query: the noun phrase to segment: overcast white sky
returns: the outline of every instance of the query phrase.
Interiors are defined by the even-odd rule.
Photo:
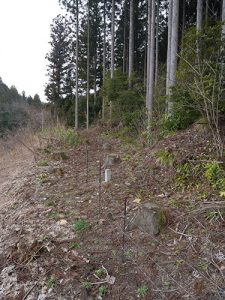
[[[49,49],[50,33],[50,25],[54,17],[61,11],[57,0],[0,0],[0,76],[2,79],[8,86],[15,85],[20,93],[24,89],[27,95],[35,96],[33,95],[37,92],[44,101],[44,85],[46,81],[46,63],[45,56]]]

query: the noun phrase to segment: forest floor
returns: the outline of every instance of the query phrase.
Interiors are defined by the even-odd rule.
[[[75,147],[65,150],[68,160],[53,160],[46,154],[34,162],[31,152],[17,160],[18,168],[11,166],[0,169],[0,300],[49,299],[78,299],[82,300],[101,299],[129,300],[134,299],[205,299],[210,300],[225,299],[225,200],[199,175],[201,164],[215,158],[212,146],[203,133],[196,128],[186,130],[160,141],[151,147],[142,147],[124,143],[106,130],[97,128],[79,132],[81,143]],[[159,235],[151,235],[138,228],[131,230],[124,230],[124,207],[127,203],[125,222],[137,211],[139,206],[150,201],[156,203],[166,211],[168,222]],[[108,183],[103,182],[102,166],[108,153],[116,153],[122,161],[112,167],[112,180]],[[112,146],[110,150],[104,150],[106,143]]]

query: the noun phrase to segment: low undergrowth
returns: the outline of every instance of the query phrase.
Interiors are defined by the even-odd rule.
[[[49,154],[57,150],[65,149],[69,149],[69,148],[78,146],[81,142],[80,138],[77,132],[72,128],[67,128],[63,125],[57,125],[59,126],[47,128],[40,132],[38,136],[42,145],[43,152],[47,154]]]

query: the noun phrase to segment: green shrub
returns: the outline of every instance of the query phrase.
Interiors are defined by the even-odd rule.
[[[137,80],[134,75],[132,88],[129,88],[126,74],[124,74],[119,70],[117,70],[113,79],[108,76],[105,81],[102,91],[102,93],[107,101],[106,102],[106,106],[109,106],[109,103],[111,103],[112,111],[112,124],[116,126],[120,124],[121,125],[127,127],[132,131],[137,132],[139,124],[145,116],[145,98],[144,94],[143,87]]]
[[[45,137],[43,138],[48,141],[47,145],[43,148],[44,153],[49,154],[51,154],[57,150],[64,148],[66,148],[76,146],[80,144],[80,139],[76,131],[72,128],[67,128],[63,125],[58,125],[58,126],[47,128],[43,131],[40,134],[41,137]]]
[[[200,115],[200,113],[195,106],[194,102],[191,95],[190,95],[188,91],[183,88],[183,85],[178,82],[176,86],[174,87],[172,92],[173,94],[173,112],[172,116],[168,116],[167,122],[165,124],[168,130],[172,131],[184,129],[188,127],[192,124],[197,120],[199,119]]]
[[[223,83],[220,78],[221,74],[221,65],[220,61],[223,61],[224,54],[221,50],[221,24],[219,23],[215,25],[205,28],[200,32],[196,34],[196,29],[192,28],[188,30],[183,39],[183,45],[180,57],[179,66],[177,72],[177,82],[172,90],[173,110],[173,115],[167,119],[165,126],[173,130],[186,128],[198,119],[200,115],[207,118],[208,123],[213,125],[210,129],[219,124],[213,124],[217,118],[218,114],[214,117],[217,112],[224,113],[225,109],[223,87],[222,88]]]
[[[204,174],[206,178],[212,185],[215,188],[221,192],[224,192],[225,190],[225,171],[222,165],[217,162],[210,162],[205,165],[205,172]]]
[[[54,286],[56,282],[56,278],[54,276],[50,276],[48,279],[47,284],[48,289],[52,289]]]
[[[47,173],[43,173],[36,176],[36,177],[40,183],[46,183],[48,180],[48,174]]]
[[[177,170],[177,174],[179,174],[182,178],[187,179],[192,175],[192,168],[190,164],[188,163],[186,163],[178,165],[176,172]]]
[[[97,269],[95,272],[95,274],[99,277],[104,276],[102,275],[106,275],[106,270],[103,268],[99,268],[101,269]]]
[[[55,127],[53,131],[53,135],[54,135],[56,139],[58,139],[61,144],[68,146],[74,146],[79,144],[80,143],[79,138],[77,134],[74,129],[70,128],[66,128],[63,126],[57,126],[59,127]]]
[[[82,283],[82,287],[87,290],[90,290],[92,286],[92,284],[90,282],[86,281]]]
[[[155,156],[161,165],[163,165],[167,167],[171,167],[173,166],[175,161],[175,157],[173,153],[172,153],[167,150],[159,150],[156,154],[155,152]]]
[[[99,295],[100,297],[104,297],[107,293],[108,289],[106,286],[100,286],[99,289]]]
[[[193,164],[189,162],[184,162],[186,163],[179,164],[177,165],[176,172],[176,184],[180,187],[188,186],[196,184],[196,182],[200,181],[202,180],[202,176],[204,171],[203,167],[201,163],[195,164],[193,166]]]
[[[49,161],[43,160],[37,162],[37,167],[45,167],[49,165],[48,162]]]
[[[147,294],[149,290],[149,288],[145,285],[142,286],[137,289],[137,296],[140,298],[144,298]]]
[[[127,249],[124,254],[126,258],[130,259],[131,258],[134,256],[134,251],[131,249]]]
[[[74,229],[79,232],[82,231],[83,231],[89,227],[89,222],[85,219],[80,219],[76,221],[75,221],[73,225]]]

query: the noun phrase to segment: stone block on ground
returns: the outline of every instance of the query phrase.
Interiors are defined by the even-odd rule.
[[[102,147],[104,149],[102,150],[109,151],[113,148],[112,147],[111,144],[107,143],[104,143]]]
[[[121,159],[118,154],[108,154],[106,158],[103,166],[104,168],[105,169],[106,169],[111,166],[115,165],[121,162]]]
[[[105,181],[106,183],[111,181],[111,170],[109,169],[105,169]]]
[[[161,230],[165,227],[167,220],[165,211],[156,204],[154,203],[146,203],[141,205],[133,218],[132,217],[130,223],[128,226],[128,230],[132,230],[136,228],[138,228],[145,232],[150,234],[155,235],[159,234]]]
[[[70,158],[66,155],[66,153],[62,151],[61,151],[57,152],[53,152],[51,155],[51,158],[54,160],[66,160]]]

